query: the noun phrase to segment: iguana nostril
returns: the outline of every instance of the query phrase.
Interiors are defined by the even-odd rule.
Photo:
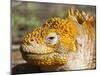
[[[34,41],[32,38],[30,41]]]

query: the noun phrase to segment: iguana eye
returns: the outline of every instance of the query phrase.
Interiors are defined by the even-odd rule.
[[[53,45],[57,43],[59,39],[58,35],[54,32],[49,34],[48,35],[46,38],[46,44],[48,44]]]
[[[48,39],[52,40],[56,37],[48,37]]]

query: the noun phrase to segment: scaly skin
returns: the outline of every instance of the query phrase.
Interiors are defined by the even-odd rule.
[[[49,19],[40,27],[34,30],[26,35],[25,36],[21,45],[21,51],[22,55],[25,60],[33,65],[35,65],[39,66],[42,70],[49,71],[69,70],[80,69],[86,69],[95,68],[95,61],[93,61],[95,57],[94,52],[95,54],[95,30],[93,27],[94,17],[90,16],[86,16],[88,15],[82,11],[82,12],[73,9],[69,9],[68,12],[68,17],[64,19],[54,17]]]

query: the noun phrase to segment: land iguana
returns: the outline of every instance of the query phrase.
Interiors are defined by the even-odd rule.
[[[67,70],[71,70],[88,69],[94,69],[95,67],[95,49],[96,51],[95,44],[95,24],[95,18],[94,16],[90,16],[83,11],[79,11],[78,9],[74,9],[70,8],[72,9],[68,9],[68,12],[66,18],[63,19],[63,18],[56,17],[50,18],[47,20],[45,22],[41,27],[37,27],[36,29],[24,36],[24,38],[21,44],[21,48],[20,50],[24,59],[29,63],[33,65],[35,65],[39,66],[42,71],[54,71]]]

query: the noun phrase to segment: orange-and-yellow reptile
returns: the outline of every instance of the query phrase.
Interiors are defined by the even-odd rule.
[[[42,26],[37,28],[31,32],[26,35],[25,36],[21,45],[21,52],[23,57],[27,62],[33,64],[31,65],[36,65],[40,67],[42,70],[47,71],[52,71],[69,70],[87,69],[90,69],[95,68],[95,28],[92,26],[95,26],[95,20],[94,16],[88,16],[85,12],[77,10],[78,9],[74,9],[70,8],[72,9],[68,9],[68,16],[64,19],[56,17],[48,19]]]

